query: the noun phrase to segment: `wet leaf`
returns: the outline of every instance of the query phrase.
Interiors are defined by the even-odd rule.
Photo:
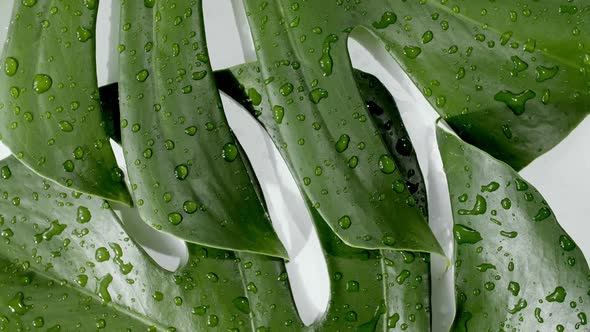
[[[428,325],[428,257],[423,254],[369,251],[347,247],[331,231],[317,213],[313,212],[331,277],[331,304],[323,320],[306,329],[297,316],[283,260],[251,253],[237,253],[189,244],[189,260],[185,266],[173,273],[159,268],[126,233],[117,216],[103,200],[74,192],[65,192],[62,188],[41,179],[13,158],[0,162],[0,166],[10,168],[13,176],[0,181],[0,188],[10,196],[0,200],[2,208],[0,274],[0,327],[10,330],[29,326],[70,330],[104,328],[108,330],[143,329],[150,326],[159,330],[173,328],[184,331],[199,331],[213,328],[258,331],[263,327],[289,331],[355,328],[383,329],[386,324],[421,329]],[[18,197],[19,207],[12,203]]]
[[[440,249],[424,219],[425,208],[420,209],[411,193],[416,193],[421,182],[420,171],[409,140],[392,97],[376,79],[365,74],[357,73],[361,96],[374,114],[364,111],[351,117],[346,126],[334,131],[330,139],[319,146],[315,146],[329,135],[321,130],[324,126],[333,125],[340,128],[339,123],[326,119],[325,123],[319,114],[311,115],[293,110],[288,123],[276,124],[268,97],[255,102],[251,98],[252,91],[260,91],[262,96],[267,96],[260,68],[254,64],[245,64],[217,74],[219,87],[247,108],[263,125],[285,158],[301,189],[312,203],[312,208],[319,212],[338,236],[350,246],[364,248],[389,248],[440,253]],[[310,135],[312,143],[294,147],[295,155],[282,137],[287,134],[291,136]],[[371,148],[362,138],[363,133],[384,147],[378,155],[364,150]],[[348,136],[346,148],[339,152],[343,135]],[[395,167],[394,174],[385,174],[383,167]],[[302,171],[297,165],[311,165],[308,172]],[[418,200],[425,204],[425,196],[423,192]],[[388,162],[386,166],[380,165],[384,159]],[[365,131],[373,127],[371,134]],[[377,183],[378,179],[385,182]]]
[[[590,21],[586,19],[588,12],[586,7],[555,0],[541,2],[529,0],[518,3],[508,0],[442,1],[309,1],[305,2],[245,0],[246,8],[262,72],[274,105],[285,107],[285,121],[294,126],[292,118],[303,111],[311,122],[321,122],[322,127],[314,139],[305,136],[308,150],[313,145],[327,144],[339,130],[352,128],[354,113],[363,114],[362,101],[355,89],[347,48],[347,40],[352,30],[370,47],[384,47],[402,67],[439,113],[464,139],[519,169],[560,142],[588,113],[590,71]],[[283,125],[280,130],[281,139],[288,144],[285,154],[296,155],[297,141],[304,134],[298,129],[292,136]],[[377,156],[382,152],[379,142],[363,137],[361,130],[355,128],[356,136],[367,144],[366,153],[374,150]],[[286,97],[276,92],[286,83],[292,84],[297,92]],[[305,173],[313,166],[296,163],[295,168]]]
[[[2,140],[23,163],[39,174],[69,188],[115,201],[131,204],[131,199],[116,163],[101,116],[96,74],[94,37],[97,2],[56,3],[48,1],[16,1],[8,38],[0,63],[3,69],[0,73],[0,120],[2,124],[0,131]]]
[[[141,1],[126,1],[122,3],[121,42],[121,78],[120,85],[122,141],[133,193],[143,220],[157,229],[191,242],[214,247],[286,257],[286,253],[274,231],[260,199],[255,190],[247,171],[248,160],[239,152],[238,144],[227,124],[209,63],[203,24],[201,1],[182,1],[173,6],[171,1],[160,1],[157,6],[147,6]]]
[[[553,331],[586,330],[586,318],[590,311],[590,272],[586,259],[573,241],[558,224],[547,203],[536,189],[525,181],[509,166],[439,128],[437,135],[444,165],[448,180],[454,214],[456,247],[456,282],[458,305],[454,331],[474,331],[503,329],[508,328],[523,331]],[[478,205],[478,200],[486,202],[487,209],[476,215],[460,212]]]

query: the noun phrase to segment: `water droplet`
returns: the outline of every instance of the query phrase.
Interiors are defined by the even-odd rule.
[[[557,287],[556,287],[554,291],[545,298],[548,302],[555,302],[562,303],[564,302],[567,295],[566,291],[563,287],[559,286]]]
[[[511,200],[508,198],[504,198],[503,200],[502,198],[501,205],[505,210],[510,209],[511,205]]]
[[[551,216],[551,210],[547,207],[541,207],[533,219],[535,222],[539,222],[544,220]]]
[[[536,93],[530,90],[526,90],[520,94],[516,94],[506,90],[504,90],[497,93],[494,97],[495,100],[501,102],[505,103],[512,112],[516,115],[520,115],[524,113],[525,109],[525,105],[527,101],[535,97]]]
[[[333,34],[329,34],[325,39],[323,45],[322,51],[322,55],[319,61],[320,66],[323,72],[323,76],[327,76],[331,75],[333,68],[333,60],[330,54],[331,50],[331,44],[338,41],[338,37]]]
[[[372,25],[375,29],[384,29],[388,27],[393,24],[395,24],[397,20],[397,15],[394,13],[389,11],[384,13],[383,14],[378,22],[373,22]]]
[[[348,161],[348,167],[352,169],[356,168],[358,164],[359,160],[357,156],[352,156]]]
[[[24,303],[24,293],[20,292],[17,292],[14,297],[10,300],[7,302],[8,308],[11,312],[19,315],[23,315],[27,313],[31,308],[31,306]]]
[[[395,162],[391,156],[386,154],[380,156],[378,163],[379,168],[383,174],[392,174],[396,169],[397,168]]]
[[[249,100],[251,101],[254,106],[257,106],[261,104],[262,102],[262,97],[260,93],[255,89],[254,88],[250,88],[247,92]]]
[[[105,304],[111,302],[112,300],[111,296],[108,290],[108,288],[113,279],[113,278],[110,273],[105,275],[105,276],[98,280],[98,288],[97,293],[103,304]]]
[[[71,132],[73,131],[73,127],[71,123],[67,121],[60,121],[58,125],[61,131],[66,132]]]
[[[519,234],[515,231],[510,232],[506,231],[500,231],[500,234],[508,238],[516,238],[518,235]]]
[[[457,224],[453,226],[454,237],[458,244],[474,244],[480,242],[482,239],[481,235],[478,231],[463,225]]]
[[[37,0],[22,0],[22,4],[27,7],[33,7],[37,2]]]
[[[401,285],[402,284],[409,278],[411,274],[410,271],[406,270],[402,270],[398,276],[396,278],[396,282]]]
[[[210,327],[214,327],[218,325],[219,321],[218,317],[215,315],[209,315],[207,319],[207,325]]]
[[[249,282],[246,287],[246,288],[248,291],[253,293],[256,294],[258,290],[255,284],[251,282]]]
[[[33,89],[37,94],[41,94],[49,90],[52,86],[53,82],[52,78],[48,75],[44,74],[37,74],[34,76],[33,83]]]
[[[391,236],[386,236],[388,235],[384,236],[383,237],[381,241],[383,245],[388,246],[394,246],[396,242],[395,238]]]
[[[223,146],[222,155],[225,161],[232,162],[238,157],[238,149],[235,144],[231,143],[228,143]]]
[[[169,223],[175,226],[180,224],[183,220],[183,218],[181,214],[176,212],[173,212],[168,214],[168,219]]]
[[[493,181],[486,185],[485,185],[481,187],[481,192],[493,192],[497,190],[500,186],[497,182]]]
[[[317,104],[323,99],[327,98],[329,94],[328,93],[327,91],[321,88],[316,88],[309,93],[309,97],[312,102],[312,103]]]
[[[276,105],[272,107],[273,116],[275,123],[280,124],[282,123],[284,115],[284,109],[283,107],[279,105]]]
[[[543,323],[544,321],[544,320],[541,316],[541,308],[537,308],[539,307],[535,308],[534,315],[536,319],[539,323]]]
[[[183,164],[181,164],[176,166],[174,171],[175,177],[179,180],[185,180],[189,173],[189,170],[187,166]]]
[[[415,59],[420,55],[422,51],[420,47],[412,46],[406,46],[403,48],[403,52],[408,58],[413,59]]]
[[[124,178],[124,174],[122,170],[118,167],[113,167],[110,172],[111,180],[114,182],[118,183],[122,182]]]
[[[185,128],[184,133],[190,136],[194,136],[197,132],[197,127],[195,126],[192,126]]]
[[[192,214],[196,212],[198,208],[197,203],[196,203],[193,201],[185,201],[183,204],[183,210],[188,214]]]
[[[348,135],[344,134],[342,134],[336,143],[335,148],[338,153],[341,153],[345,151],[348,147],[350,141],[350,137]]]
[[[205,70],[202,71],[193,72],[192,75],[192,79],[195,80],[200,80],[207,76],[207,71]]]
[[[559,67],[557,66],[551,67],[540,66],[536,67],[536,81],[539,82],[543,82],[547,80],[551,79],[556,76],[559,71]]]
[[[279,91],[281,94],[282,95],[286,97],[287,96],[291,94],[294,88],[292,84],[290,83],[285,83],[280,87]]]
[[[507,289],[511,292],[513,296],[518,296],[518,295],[520,291],[520,284],[516,282],[512,281],[510,281]]]
[[[347,282],[345,288],[347,292],[359,292],[360,285],[359,285],[358,281],[352,280],[351,280]]]
[[[84,274],[79,274],[81,275],[76,276],[76,283],[81,287],[85,287],[87,284],[88,280],[88,276]]]
[[[149,72],[145,69],[141,69],[136,75],[136,77],[137,81],[141,82],[145,82],[149,76]]]
[[[519,299],[518,303],[515,305],[513,309],[508,309],[509,313],[514,314],[515,314],[522,310],[526,308],[528,304],[526,300],[522,299]]]
[[[575,243],[569,236],[565,235],[561,235],[559,238],[559,244],[562,249],[569,252],[570,251],[574,250],[576,248],[576,244]]]
[[[73,172],[75,168],[74,162],[70,160],[66,160],[62,165],[65,171],[68,172]]]
[[[496,269],[496,266],[492,264],[486,263],[484,263],[477,266],[476,269],[481,272],[485,272],[491,269]]]
[[[393,315],[387,318],[387,328],[391,329],[395,329],[398,322],[399,322],[400,318],[400,317],[399,313],[394,313]]]
[[[155,4],[156,0],[144,0],[144,6],[148,8],[153,8]]]
[[[116,243],[108,243],[111,248],[115,253],[114,262],[118,265],[120,270],[123,275],[127,275],[128,274],[132,271],[133,267],[134,266],[130,263],[124,263],[123,258],[122,260],[123,252],[123,251],[120,245]]]
[[[529,38],[523,45],[523,51],[525,51],[531,53],[535,51],[536,47],[536,40],[534,39]]]
[[[517,56],[512,56],[511,59],[513,63],[513,68],[511,72],[511,76],[518,76],[518,74],[524,71],[528,68],[528,63],[527,63]]]
[[[502,34],[500,39],[502,47],[503,46],[505,46],[512,37],[513,36],[513,32],[511,31],[507,31]]]
[[[43,240],[47,241],[51,241],[55,235],[56,236],[62,234],[65,229],[67,228],[67,224],[60,224],[58,220],[53,220],[55,221],[52,221],[50,226],[41,233],[34,236],[35,243],[39,243],[43,241]]]
[[[433,32],[429,30],[425,32],[424,33],[422,36],[422,43],[425,44],[426,44],[433,40]]]
[[[249,314],[251,310],[250,307],[249,300],[245,297],[237,297],[232,300],[233,305],[241,312],[245,314]]]
[[[104,262],[109,260],[110,258],[110,254],[107,248],[103,247],[99,247],[95,252],[95,260],[98,262]]]
[[[5,165],[0,170],[0,174],[3,179],[9,179],[12,175],[11,171],[9,167]]]
[[[480,215],[485,213],[487,209],[487,203],[484,197],[480,195],[476,195],[476,201],[473,208],[470,210],[460,209],[458,212],[459,215]]]
[[[350,228],[351,224],[351,220],[349,216],[346,215],[342,217],[338,220],[338,223],[342,229],[346,229]]]
[[[77,210],[77,222],[82,224],[87,223],[91,220],[91,213],[89,209],[87,207],[83,206],[79,206]]]
[[[77,37],[78,41],[83,42],[85,42],[92,38],[92,31],[81,26],[80,25],[77,29]]]
[[[16,58],[11,57],[7,57],[5,60],[4,67],[5,74],[10,77],[14,76],[16,74],[19,67],[19,63]]]

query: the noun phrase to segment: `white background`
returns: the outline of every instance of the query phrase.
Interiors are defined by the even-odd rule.
[[[259,126],[234,103],[224,97],[224,103],[230,124],[249,155],[263,188],[274,224],[291,257],[288,270],[300,313],[305,322],[309,323],[321,316],[327,304],[329,294],[327,272],[311,222],[299,192],[282,159]],[[430,220],[433,230],[449,255],[452,251],[451,218],[448,192],[434,138],[434,121],[438,116],[401,70],[380,47],[364,43],[365,48],[351,40],[349,47],[354,65],[379,77],[394,95],[410,133],[426,178],[429,197]],[[590,150],[590,119],[582,123],[571,135],[552,151],[541,157],[521,172],[522,176],[534,185],[545,197],[561,224],[582,249],[586,256],[590,257]],[[231,1],[204,0],[207,36],[211,62],[215,70],[254,60],[249,35],[239,0],[232,1],[236,6],[233,10]],[[97,37],[97,61],[99,85],[116,82],[118,76],[117,45],[119,9],[110,5],[113,0],[101,0]],[[141,224],[131,210],[122,212],[130,232],[139,234],[140,243],[153,250],[178,257],[163,259],[163,265],[172,269],[187,256],[183,244],[168,236],[158,234]],[[440,325],[434,326],[434,331],[442,330],[449,324],[454,307],[452,296],[452,271],[445,271],[440,260],[433,259],[433,321]],[[13,1],[0,1],[0,44],[4,44]],[[9,155],[8,149],[0,144],[0,158]],[[118,158],[122,162],[120,149],[116,147]],[[355,36],[361,42],[366,38]]]

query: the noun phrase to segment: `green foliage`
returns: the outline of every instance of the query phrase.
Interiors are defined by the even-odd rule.
[[[457,320],[455,330],[460,331],[487,327],[495,329],[510,328],[521,331],[546,330],[584,330],[589,312],[590,293],[590,271],[582,253],[573,241],[558,224],[547,203],[535,188],[518,176],[514,170],[482,151],[439,129],[438,140],[449,184],[455,224],[454,233],[457,244],[455,269],[458,297]]]
[[[327,118],[341,117],[352,123],[350,116],[364,111],[352,78],[346,44],[350,32],[356,28],[377,39],[402,67],[444,119],[466,140],[519,169],[560,142],[588,114],[590,101],[590,32],[589,8],[582,3],[565,4],[559,0],[535,1],[489,0],[343,1],[244,0],[265,79],[269,79],[272,103],[282,105],[290,97],[296,102],[286,108],[285,114],[293,113],[289,109],[309,104],[308,100],[300,103],[294,95],[284,98],[278,93],[280,86],[289,83],[297,87],[303,83],[305,96],[318,101],[317,106],[307,105],[302,107],[324,109]],[[378,148],[380,144],[361,137],[369,149]],[[344,100],[348,104],[345,115],[339,107]],[[293,147],[297,138],[283,137]],[[322,132],[333,132],[328,123]]]
[[[187,6],[172,6],[173,1],[159,1],[158,6],[146,6],[142,1],[123,1],[122,6],[122,25],[120,50],[121,66],[121,115],[122,141],[134,196],[143,219],[154,227],[191,242],[221,248],[262,253],[286,258],[286,253],[274,232],[265,210],[255,190],[245,165],[249,161],[241,156],[240,149],[227,124],[209,63],[204,33],[200,1],[187,2]]]
[[[2,68],[0,83],[0,131],[2,140],[21,161],[40,175],[69,188],[111,200],[131,204],[131,199],[123,180],[123,174],[117,166],[102,119],[96,75],[94,35],[98,1],[77,1],[71,4],[52,1],[16,1],[7,41],[1,62]]]
[[[586,330],[590,299],[590,270],[579,248],[560,227],[544,199],[515,172],[562,140],[586,115],[590,101],[589,6],[554,0],[514,2],[508,0],[332,1],[244,0],[259,61],[213,73],[208,59],[201,0],[123,0],[119,49],[121,62],[120,91],[115,84],[99,90],[96,83],[94,34],[98,1],[49,1],[17,0],[0,72],[0,134],[16,156],[0,161],[0,331],[43,329],[49,331],[91,330],[242,331],[362,331],[393,330],[430,331],[431,324],[429,254],[443,252],[427,224],[427,193],[416,155],[392,96],[376,78],[352,68],[346,42],[353,30],[366,43],[380,44],[392,55],[459,137],[438,129],[437,136],[451,195],[454,222],[457,307],[452,331],[553,331]],[[318,234],[330,277],[330,302],[323,318],[308,327],[298,318],[285,267],[286,252],[273,230],[257,180],[225,118],[217,87],[236,100],[259,121],[279,149],[306,200]],[[138,216],[148,225],[186,241],[189,255],[187,263],[174,273],[162,269],[143,251],[105,199],[132,204],[109,144],[109,137],[122,144]]]

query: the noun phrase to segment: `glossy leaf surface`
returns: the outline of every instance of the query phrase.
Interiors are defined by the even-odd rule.
[[[266,98],[269,105],[260,117],[290,167],[292,173],[313,205],[343,241],[354,247],[373,249],[394,249],[441,253],[439,245],[416,207],[406,202],[409,192],[404,187],[400,193],[395,190],[396,183],[405,182],[404,178],[374,125],[356,85],[347,52],[329,51],[344,42],[338,36],[326,34],[334,30],[326,30],[322,37],[325,52],[323,68],[318,62],[320,54],[313,54],[313,60],[309,55],[310,39],[305,45],[296,40],[285,16],[285,1],[270,2],[246,1],[260,65],[260,77],[253,77],[256,81],[246,88],[253,105],[260,105]],[[324,9],[308,16],[314,19]],[[319,40],[321,34],[315,34],[314,40]],[[330,72],[324,72],[329,64]],[[323,31],[319,26],[317,32]]]
[[[456,281],[458,305],[454,331],[516,330],[521,331],[561,331],[588,330],[587,317],[590,313],[590,270],[582,253],[573,241],[559,225],[547,203],[536,189],[520,177],[511,167],[439,128],[437,135],[446,174],[448,179],[454,218],[454,232],[456,243]]]
[[[121,68],[120,90],[122,141],[133,191],[142,218],[153,227],[191,242],[214,247],[286,257],[286,253],[275,233],[247,172],[247,159],[240,153],[238,145],[227,124],[209,63],[204,32],[201,1],[161,1],[155,2],[124,1],[122,5],[121,40],[120,52]]]
[[[302,2],[245,0],[260,63],[274,104],[285,107],[284,122],[293,125],[292,117],[303,111],[312,122],[321,120],[322,128],[315,139],[307,138],[317,146],[336,140],[344,128],[352,132],[353,114],[363,114],[361,102],[354,88],[346,42],[350,32],[357,27],[368,43],[384,47],[403,68],[439,113],[465,139],[519,169],[561,141],[588,114],[590,101],[590,20],[586,19],[590,9],[581,2],[543,1],[528,0],[519,2],[509,0],[439,1],[306,1]],[[289,144],[288,155],[295,155],[296,141],[304,134],[301,129],[281,129],[282,139]],[[354,128],[355,135],[367,145],[366,152],[382,153],[378,142],[363,137],[361,129]],[[296,87],[292,95],[282,96],[279,89],[286,84]],[[347,127],[335,128],[325,119],[335,119],[334,124],[345,122]],[[298,165],[299,172],[308,172],[309,165]],[[318,104],[310,105],[310,100],[316,100]]]
[[[22,162],[39,174],[72,189],[131,205],[131,199],[123,180],[122,173],[117,166],[101,116],[95,65],[95,22],[97,13],[98,1],[77,1],[70,3],[59,1],[16,1],[8,39],[0,62],[2,69],[0,76],[0,131],[2,140]]]
[[[279,259],[248,253],[234,253],[189,244],[189,260],[186,266],[174,273],[162,270],[129,237],[108,205],[99,199],[64,190],[37,176],[12,158],[0,163],[0,167],[11,170],[12,176],[0,181],[0,188],[8,195],[2,199],[0,281],[3,291],[0,295],[0,327],[10,330],[19,328],[44,327],[51,331],[102,328],[113,330],[152,328],[162,330],[174,327],[179,331],[197,331],[217,328],[223,330],[259,331],[263,328],[291,331],[357,328],[372,331],[378,327],[409,326],[426,331],[428,323],[428,269],[423,255],[403,254],[387,251],[382,253],[346,247],[314,213],[332,280],[332,301],[325,318],[308,329],[303,326],[296,314],[283,262]]]
[[[317,228],[319,232],[326,256],[329,272],[332,277],[332,299],[335,303],[330,305],[322,321],[313,326],[322,331],[355,326],[353,317],[366,317],[357,321],[364,322],[356,327],[362,331],[386,330],[392,328],[410,329],[418,331],[428,331],[430,327],[429,290],[429,256],[421,253],[401,252],[386,250],[363,250],[349,247],[328,227],[329,223],[322,219],[316,207],[309,204]],[[407,204],[417,209],[424,220],[427,211],[426,190],[417,159],[395,103],[388,91],[375,77],[359,71],[355,71],[355,78],[358,88],[370,111],[369,118],[364,121],[373,121],[378,129],[377,134],[382,137],[405,180],[396,182],[393,187],[398,194],[409,192],[405,198]],[[271,111],[267,98],[263,95],[259,103],[252,99],[252,91],[263,91],[259,67],[255,64],[247,64],[227,70],[216,72],[216,78],[219,88],[241,104],[254,116],[255,116],[270,134],[274,132],[276,124],[269,115]],[[344,310],[335,304],[355,302],[354,295],[358,286],[365,301],[372,297],[376,302],[369,306],[350,306]],[[382,270],[359,270],[355,274],[359,279],[350,279],[344,284],[345,279],[349,274],[342,271],[354,271],[356,265],[360,269],[365,269],[364,265],[358,265],[358,258],[375,269],[380,265]],[[380,299],[369,294],[377,291],[381,286],[387,300],[383,306]],[[342,219],[337,222],[342,229],[350,228],[350,220]],[[376,280],[383,280],[383,285],[375,284],[373,276],[376,272]],[[303,188],[306,184],[305,180],[298,184]],[[340,325],[343,317],[346,325]],[[276,136],[272,139],[277,143]]]

